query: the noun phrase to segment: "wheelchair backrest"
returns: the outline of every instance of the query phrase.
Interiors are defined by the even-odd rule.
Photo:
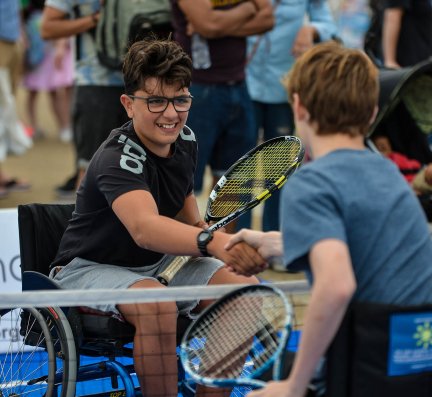
[[[327,354],[327,390],[326,397],[380,397],[384,396],[399,397],[413,396],[418,397],[432,397],[432,303],[418,306],[402,306],[368,303],[356,303],[351,305],[335,338]]]
[[[50,265],[55,257],[61,239],[75,208],[75,204],[39,204],[33,203],[18,206],[18,224],[20,245],[21,267],[21,273],[28,271],[33,271],[48,275]]]

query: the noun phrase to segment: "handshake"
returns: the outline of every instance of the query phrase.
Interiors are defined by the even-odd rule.
[[[261,272],[267,269],[270,263],[282,257],[283,251],[282,237],[280,232],[275,231],[267,232],[255,231],[247,229],[243,229],[237,233],[232,235],[226,234],[227,240],[223,248],[226,254],[218,257],[225,262],[225,264],[230,270],[239,275],[250,276]]]

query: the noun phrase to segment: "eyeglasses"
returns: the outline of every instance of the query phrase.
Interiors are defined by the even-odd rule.
[[[153,113],[160,113],[164,112],[167,108],[170,102],[173,104],[174,108],[177,112],[186,112],[190,110],[192,102],[192,95],[179,96],[170,98],[159,96],[144,97],[131,95],[128,95],[129,98],[144,100],[147,104],[148,110]]]

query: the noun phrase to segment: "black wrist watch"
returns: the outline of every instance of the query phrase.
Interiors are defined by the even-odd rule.
[[[207,250],[207,246],[209,242],[213,239],[213,234],[211,231],[207,230],[203,230],[198,234],[197,239],[197,244],[198,248],[202,255],[206,257],[210,256]]]

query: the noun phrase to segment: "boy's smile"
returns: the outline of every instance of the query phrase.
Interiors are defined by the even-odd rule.
[[[146,87],[137,91],[132,95],[122,95],[121,101],[129,116],[133,121],[135,131],[140,139],[147,148],[155,154],[161,157],[168,157],[170,154],[171,146],[176,140],[180,132],[183,128],[187,120],[188,112],[182,109],[189,109],[191,99],[188,87],[180,88],[171,85],[163,84],[157,78],[151,78],[146,81]],[[162,109],[166,106],[165,110]]]

